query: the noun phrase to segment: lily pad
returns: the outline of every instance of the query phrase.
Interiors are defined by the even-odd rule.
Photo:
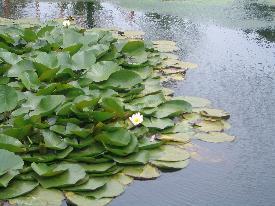
[[[230,117],[229,113],[222,111],[224,110],[214,109],[206,108],[199,113],[202,115],[208,117],[217,118],[221,118],[228,119]]]
[[[61,164],[61,166],[59,165],[54,165],[48,166],[47,164],[43,163],[38,163],[40,164],[34,163],[32,163],[31,166],[33,170],[34,171],[40,176],[45,177],[49,177],[58,175],[68,170],[67,168],[63,168]]]
[[[6,173],[11,170],[15,170],[22,169],[24,164],[24,163],[21,157],[13,153],[6,150],[0,149],[0,163],[1,161],[0,168],[0,176]]]
[[[5,174],[1,176],[0,177],[0,188],[3,187],[7,187],[9,183],[13,178],[19,174],[20,173],[16,170],[12,170],[10,171],[9,171]]]
[[[217,132],[212,132],[208,133],[199,133],[195,135],[196,138],[203,141],[215,143],[226,142],[231,142],[235,140],[235,137],[233,136],[231,136],[225,133]]]
[[[203,98],[190,96],[178,96],[180,97],[175,97],[172,99],[179,100],[184,100],[188,102],[192,105],[192,107],[196,108],[199,107],[207,107],[211,105],[211,101],[208,100]]]
[[[110,178],[104,177],[91,177],[93,178],[89,178],[89,180],[83,184],[75,186],[63,188],[63,190],[67,191],[78,192],[87,192],[95,190],[102,187],[107,183],[108,183],[109,179]]]
[[[166,145],[164,145],[157,149],[155,149],[150,151],[150,159],[154,161],[155,160],[162,161],[166,161],[173,162],[182,161],[186,160],[190,158],[190,154],[187,151],[176,146]]]
[[[1,113],[13,110],[17,105],[18,97],[15,89],[9,86],[4,85],[0,85],[0,97],[1,101],[0,108],[0,113]]]
[[[17,197],[28,193],[35,189],[38,185],[38,183],[37,182],[29,181],[24,181],[18,180],[16,181],[9,185],[10,186],[4,189],[0,189],[0,200],[5,200]]]
[[[23,145],[19,140],[15,138],[4,134],[0,134],[0,149],[5,149],[12,152],[22,152],[26,151],[26,150]]]
[[[71,192],[67,192],[69,193],[66,193],[66,196],[70,202],[76,205],[81,206],[87,205],[100,206],[104,206],[111,202],[112,198],[105,198],[97,199],[86,197],[84,197],[80,195],[75,194]]]
[[[127,175],[136,179],[142,179],[140,180],[149,179],[154,179],[160,176],[158,169],[148,164],[144,166],[129,166],[124,168],[123,173]]]
[[[53,189],[44,189],[41,187],[39,187],[33,191],[25,196],[19,197],[9,200],[9,203],[12,204],[26,206],[58,206],[62,204],[62,202],[64,199],[63,193],[61,191]]]
[[[174,126],[174,122],[171,119],[167,118],[162,119],[152,118],[151,119],[145,118],[143,122],[142,121],[142,125],[144,125],[146,127],[160,129],[165,129],[165,128]]]
[[[142,82],[142,78],[136,73],[128,70],[120,70],[110,75],[109,79],[101,85],[105,88],[124,89],[130,89],[136,85]]]
[[[119,182],[119,181],[112,179],[110,181],[106,183],[106,185],[101,188],[98,189],[94,191],[88,192],[79,192],[81,195],[89,197],[93,197],[97,199],[106,198],[112,198],[118,196],[124,192],[125,188],[126,187]]]
[[[40,177],[38,176],[36,177],[39,182],[43,187],[44,188],[48,189],[49,188],[55,188],[64,187],[76,184],[76,183],[84,178],[85,178],[86,174],[84,169],[80,166],[78,164],[62,163],[59,166],[62,168],[69,170],[57,176],[56,176],[48,178]]]
[[[192,111],[192,107],[191,104],[183,100],[170,100],[172,101],[168,101],[158,107],[158,109],[154,114],[155,117],[159,118],[163,118],[165,117],[178,115],[182,113],[189,113]]]
[[[165,169],[172,170],[182,169],[188,166],[189,162],[189,160],[184,160],[182,161],[173,162],[163,161],[152,161],[152,164],[157,167],[161,169]]]
[[[205,120],[196,124],[198,126],[198,130],[205,132],[211,132],[220,131],[224,130],[224,123],[220,121],[211,121]]]
[[[100,82],[106,80],[110,77],[110,75],[117,71],[121,69],[122,68],[115,63],[111,61],[102,61],[95,64],[90,68],[86,74],[86,78],[90,79],[95,82]]]

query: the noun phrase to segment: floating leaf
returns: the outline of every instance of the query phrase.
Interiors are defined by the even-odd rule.
[[[107,171],[109,169],[115,165],[115,163],[113,162],[106,162],[106,163],[90,164],[83,164],[81,165],[85,170],[87,173],[98,173]]]
[[[51,95],[43,97],[37,106],[38,107],[34,110],[36,111],[31,112],[30,116],[39,115],[46,115],[54,111],[58,106],[64,102],[65,98],[63,95]]]
[[[88,69],[89,68],[96,62],[96,59],[95,54],[93,50],[89,50],[87,51],[83,51],[77,52],[77,53],[73,55],[72,59],[74,66],[74,70]]]
[[[145,150],[142,150],[137,153],[133,154],[130,155],[125,158],[113,156],[109,158],[111,158],[115,161],[121,164],[146,164],[149,160],[149,152]]]
[[[16,170],[12,170],[10,171],[9,171],[5,174],[1,176],[0,177],[0,188],[3,187],[7,187],[9,183],[13,178],[19,174],[20,173]]]
[[[160,174],[158,170],[154,167],[148,164],[149,165],[141,166],[129,166],[124,169],[123,172],[124,173],[127,175],[136,179],[154,179],[160,176]]]
[[[182,113],[188,113],[192,111],[192,105],[187,102],[183,100],[170,100],[172,101],[167,101],[167,102],[159,106],[157,111],[155,112],[154,116],[158,118],[163,118],[169,116],[173,116],[178,115]]]
[[[225,133],[217,132],[212,132],[208,133],[199,133],[195,135],[196,138],[203,141],[215,143],[224,142],[230,142],[235,140],[235,137],[233,136],[231,136]]]
[[[25,151],[25,149],[23,145],[20,141],[15,138],[4,134],[0,134],[0,149],[5,149],[12,152],[21,152]]]
[[[182,161],[173,162],[165,161],[152,161],[152,164],[157,167],[161,169],[166,169],[173,170],[182,169],[188,166],[189,162],[189,160],[184,160]]]
[[[198,126],[198,130],[205,132],[209,132],[220,131],[224,130],[224,126],[223,122],[219,121],[209,121],[205,120],[201,122],[196,124]]]
[[[84,178],[85,178],[86,174],[84,169],[80,166],[77,164],[62,163],[58,166],[65,168],[63,169],[67,169],[68,171],[56,176],[48,178],[36,177],[39,182],[43,187],[44,188],[55,188],[68,186],[76,184],[76,183]]]
[[[55,134],[55,133],[48,130],[44,130],[43,132],[42,130],[42,134],[44,138],[45,146],[45,147],[50,148],[56,150],[62,150],[66,148],[67,146],[66,142],[59,136]]]
[[[106,185],[101,188],[100,188],[97,190],[89,192],[80,192],[79,194],[83,195],[84,196],[93,197],[97,199],[106,198],[112,198],[118,196],[123,193],[125,189],[124,185],[122,185],[119,181],[112,179],[110,181],[106,183]]]
[[[61,205],[63,200],[64,200],[64,197],[61,191],[53,189],[44,189],[41,187],[39,187],[30,193],[24,196],[9,200],[9,203],[13,205],[32,206],[57,206]]]
[[[191,137],[190,136],[188,133],[178,133],[174,134],[171,134],[161,135],[158,139],[165,141],[169,141],[176,142],[186,143],[190,142]]]
[[[166,118],[162,119],[152,118],[151,119],[145,118],[143,122],[142,121],[142,125],[144,125],[146,127],[160,129],[165,129],[165,128],[174,126],[174,122],[170,119]]]
[[[121,69],[117,64],[111,61],[102,61],[95,64],[90,68],[86,74],[86,78],[90,79],[95,82],[100,82],[106,80],[110,77],[110,75],[117,71]]]
[[[11,170],[15,170],[22,169],[24,164],[24,163],[21,157],[13,153],[6,150],[0,149],[0,163],[1,161],[0,168],[0,176],[6,173]]]
[[[109,178],[105,177],[91,177],[93,178],[89,178],[89,180],[83,184],[75,186],[63,188],[65,191],[80,192],[87,192],[95,190],[104,186],[109,180]]]
[[[211,101],[208,100],[203,98],[190,96],[185,96],[181,97],[175,97],[172,99],[179,100],[184,100],[188,102],[193,106],[191,107],[207,107],[211,105]]]
[[[17,105],[18,97],[15,89],[9,86],[4,85],[0,85],[0,97],[1,101],[0,108],[0,113],[1,113],[13,110]]]
[[[52,165],[48,166],[47,164],[43,163],[38,163],[40,164],[34,163],[33,164],[32,162],[31,167],[33,170],[34,171],[40,176],[45,177],[49,177],[58,175],[68,170],[66,169],[68,168],[63,168],[62,166],[58,165]]]
[[[104,206],[111,202],[112,198],[108,198],[94,199],[88,197],[84,197],[80,195],[75,194],[71,192],[67,192],[69,193],[66,193],[66,196],[70,202],[74,203],[76,205],[82,206],[87,205],[100,206]]]
[[[159,94],[155,94],[146,96],[136,99],[129,103],[132,106],[134,106],[139,109],[146,108],[154,108],[158,106],[166,101],[164,95],[160,93]]]
[[[176,146],[164,145],[157,149],[155,149],[150,151],[151,159],[152,160],[165,161],[174,162],[188,160],[186,159],[190,158],[190,154],[187,151],[180,148]]]
[[[215,109],[205,108],[199,113],[202,115],[208,117],[217,118],[221,118],[228,119],[230,117],[229,113],[222,111],[224,110]]]
[[[122,184],[126,186],[127,185],[128,185],[133,182],[133,178],[132,178],[128,176],[123,173],[119,173],[114,176],[112,178],[118,181]]]
[[[130,134],[126,129],[120,128],[115,128],[114,130],[110,131],[104,131],[99,135],[96,137],[100,140],[106,144],[110,145],[119,146],[126,146],[130,143],[131,139],[131,135]]]
[[[142,82],[142,80],[140,76],[136,73],[128,70],[121,70],[112,74],[106,82],[102,84],[103,87],[107,87],[117,89],[130,89],[136,85]]]
[[[0,189],[0,200],[5,200],[17,197],[28,193],[35,189],[38,185],[38,183],[37,182],[29,181],[24,181],[18,180],[16,181],[9,185],[10,186],[4,189]]]

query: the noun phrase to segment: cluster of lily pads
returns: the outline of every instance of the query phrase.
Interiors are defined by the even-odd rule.
[[[163,82],[183,78],[187,68],[196,66],[193,64],[179,61],[177,57],[166,53],[176,49],[175,44],[168,41],[151,42],[138,39],[131,39],[122,32],[112,32],[100,29],[84,29],[73,26],[65,26],[52,22],[47,24],[22,27],[16,24],[0,25],[0,192],[0,200],[16,205],[61,205],[62,200],[66,199],[68,204],[83,205],[106,205],[115,197],[121,194],[134,179],[154,179],[160,175],[159,170],[177,170],[188,166],[190,155],[184,146],[194,138],[211,142],[231,141],[235,138],[226,134],[222,130],[229,128],[229,124],[225,121],[230,116],[225,111],[208,108],[210,102],[201,98],[187,97],[173,97],[173,92],[162,86]]]

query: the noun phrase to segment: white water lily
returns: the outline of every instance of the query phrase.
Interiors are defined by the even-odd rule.
[[[139,112],[135,114],[134,114],[130,117],[129,118],[133,125],[137,126],[138,125],[142,123],[143,121],[143,114],[142,116]]]
[[[66,21],[63,21],[63,26],[66,27],[70,26],[71,24],[72,23],[68,20],[64,20]]]

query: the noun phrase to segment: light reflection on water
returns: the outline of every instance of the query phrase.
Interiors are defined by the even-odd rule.
[[[217,6],[217,1],[213,1],[213,5],[205,3],[202,5],[188,2],[180,7],[179,1],[161,2],[153,5],[157,0],[147,1],[148,5],[145,9],[145,1],[133,2],[124,0],[108,1],[76,2],[30,1],[13,1],[3,0],[0,14],[5,17],[19,18],[24,17],[37,17],[43,20],[54,18],[62,18],[69,15],[77,16],[80,24],[87,27],[116,27],[122,29],[135,29],[145,31],[147,39],[169,39],[177,42],[181,49],[179,53],[182,59],[200,64],[199,68],[188,72],[186,81],[173,85],[178,95],[191,95],[205,97],[213,101],[215,107],[223,108],[232,114],[231,120],[232,128],[229,132],[238,137],[237,141],[231,144],[209,144],[197,142],[199,149],[204,161],[200,162],[194,160],[187,169],[178,172],[165,174],[159,179],[148,182],[136,182],[127,189],[125,194],[115,200],[111,205],[118,206],[156,206],[179,206],[183,205],[200,206],[275,206],[275,200],[275,90],[275,56],[274,7],[271,3],[265,4],[255,1],[245,4],[241,1],[223,1]],[[178,8],[165,5],[176,3]],[[171,11],[178,16],[170,16]],[[213,159],[219,160],[214,163]]]

